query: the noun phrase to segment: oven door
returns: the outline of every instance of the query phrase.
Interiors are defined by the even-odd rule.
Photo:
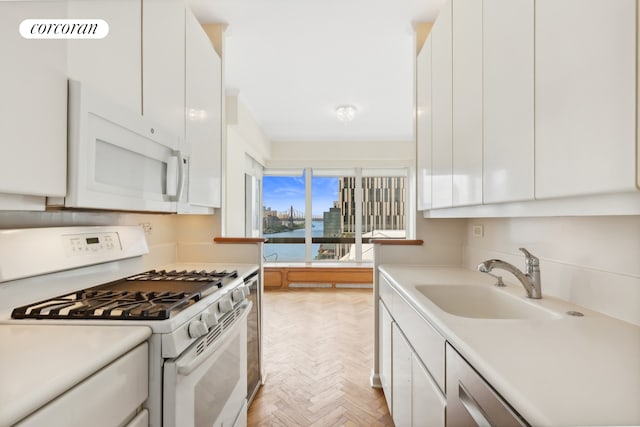
[[[252,305],[248,300],[245,305],[233,311],[235,318],[232,324],[224,318],[204,336],[177,358],[164,362],[163,427],[220,427],[233,426],[238,419],[243,419],[242,411],[246,411],[247,373],[247,317]]]

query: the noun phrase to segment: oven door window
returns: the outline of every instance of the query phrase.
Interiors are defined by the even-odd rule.
[[[246,314],[214,344],[195,356],[196,350],[200,342],[196,343],[187,352],[176,359],[165,363],[164,388],[164,426],[195,427],[230,426],[234,423],[246,399],[247,352],[246,347],[247,333]],[[206,342],[206,335],[201,342]]]

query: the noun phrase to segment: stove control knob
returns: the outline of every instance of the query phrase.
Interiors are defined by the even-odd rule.
[[[245,298],[245,296],[242,288],[238,288],[232,291],[232,298],[233,302],[237,303],[243,301]]]
[[[206,326],[210,328],[218,324],[218,317],[216,314],[209,311],[204,311],[201,316],[201,320]]]
[[[188,331],[190,337],[193,338],[198,338],[207,334],[208,330],[207,326],[203,321],[199,320],[194,320],[189,324]]]
[[[233,309],[233,305],[230,299],[226,298],[222,300],[218,303],[218,308],[221,314],[224,314],[231,311]]]

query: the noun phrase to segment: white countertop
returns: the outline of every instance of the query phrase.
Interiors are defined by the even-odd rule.
[[[640,327],[575,305],[544,294],[544,281],[542,287],[543,299],[528,302],[541,305],[560,315],[556,318],[544,319],[478,319],[455,316],[445,312],[418,291],[416,285],[434,284],[490,286],[496,281],[487,275],[461,268],[446,268],[398,265],[382,265],[379,270],[391,278],[391,283],[419,313],[425,317],[532,426],[615,426],[627,425],[640,426]],[[508,285],[506,291],[525,298],[524,288],[519,285]],[[564,314],[569,310],[579,310],[585,317],[575,317]]]
[[[0,325],[0,341],[2,348],[0,352],[0,426],[7,426],[15,423],[110,363],[148,338],[152,332],[149,328],[138,326],[97,326],[10,325]]]

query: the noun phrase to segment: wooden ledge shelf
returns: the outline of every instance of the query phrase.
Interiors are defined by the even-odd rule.
[[[324,267],[302,266],[264,266],[264,285],[265,289],[288,289],[291,283],[316,284],[330,284],[332,289],[341,284],[355,284],[360,285],[373,283],[373,267]]]
[[[370,242],[374,244],[386,245],[409,246],[419,246],[423,244],[423,240],[418,240],[396,239],[372,239]]]
[[[216,243],[220,243],[224,244],[228,243],[237,244],[248,244],[265,243],[268,239],[264,238],[244,237],[216,237],[212,240]]]

